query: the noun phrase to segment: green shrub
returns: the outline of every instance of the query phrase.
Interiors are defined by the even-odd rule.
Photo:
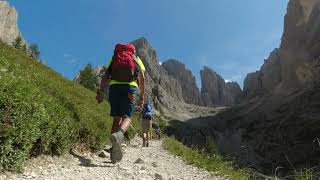
[[[42,154],[59,155],[69,150],[74,146],[78,144],[82,144],[94,150],[101,149],[107,142],[109,133],[111,126],[111,119],[108,115],[109,107],[106,102],[98,105],[95,100],[95,94],[71,81],[67,80],[60,75],[49,68],[31,59],[25,54],[6,45],[0,42],[0,147],[0,170],[19,170],[22,166],[24,161],[30,157]]]

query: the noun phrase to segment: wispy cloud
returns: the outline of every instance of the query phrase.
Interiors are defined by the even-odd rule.
[[[66,53],[62,55],[64,56],[62,57],[66,58],[70,58],[72,56],[70,54]]]
[[[80,63],[80,61],[78,60],[79,59],[70,54],[66,53],[62,55],[64,56],[63,57],[65,61],[65,62],[71,65],[76,65]]]

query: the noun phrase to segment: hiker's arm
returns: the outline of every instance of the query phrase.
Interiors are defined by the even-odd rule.
[[[140,104],[138,105],[142,105],[144,104],[144,100],[145,86],[145,79],[144,72],[141,72],[140,77],[139,75],[140,80],[139,78],[140,86],[139,84],[140,92],[140,96],[141,100],[140,98]]]
[[[104,90],[107,85],[108,80],[108,76],[106,74],[102,77],[100,86],[99,90],[101,91],[105,91]]]
[[[96,99],[98,103],[101,103],[103,101],[104,97],[104,90],[106,86],[108,81],[108,77],[106,73],[105,72],[101,80],[100,86],[97,91]]]

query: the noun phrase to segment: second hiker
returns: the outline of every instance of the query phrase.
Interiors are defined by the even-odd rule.
[[[97,92],[97,96],[96,98],[99,104],[103,101],[104,93],[104,89],[108,82],[110,88],[109,93],[109,100],[111,108],[111,112],[110,114],[113,118],[113,123],[110,140],[111,140],[112,146],[110,153],[111,162],[114,163],[118,162],[122,160],[123,154],[121,144],[123,140],[124,134],[128,129],[130,125],[131,121],[131,117],[133,113],[135,104],[137,98],[136,96],[138,93],[138,87],[140,91],[140,99],[138,105],[139,107],[143,107],[144,101],[145,77],[144,76],[145,68],[141,60],[135,53],[135,47],[131,44],[117,44],[115,47],[114,54],[112,58],[106,66],[106,70],[105,74],[102,79],[100,88]]]
[[[150,102],[149,102],[145,104],[139,117],[140,121],[141,129],[142,131],[143,147],[149,147],[149,141],[151,137],[150,132],[151,134],[150,130],[152,122],[153,116],[153,110],[152,106]]]

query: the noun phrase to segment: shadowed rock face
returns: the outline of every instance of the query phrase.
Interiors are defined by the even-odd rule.
[[[252,98],[256,96],[262,96],[263,94],[271,92],[277,86],[278,86],[281,81],[281,71],[279,49],[275,49],[270,55],[268,59],[266,60],[265,61],[260,70],[253,73],[249,73],[245,79],[244,82],[244,93],[248,98]]]
[[[285,19],[284,33],[283,34],[280,48],[273,51],[263,65],[260,70],[254,73],[249,73],[244,83],[244,91],[247,97],[251,98],[256,96],[260,96],[266,93],[270,93],[287,94],[311,84],[315,78],[311,70],[315,63],[319,60],[320,52],[320,0],[290,0],[288,5],[287,12]]]
[[[7,3],[9,2],[4,1],[0,1],[0,39],[4,42],[10,45],[13,43],[18,36],[21,36],[20,32],[18,28],[17,22],[18,16],[16,10]]]
[[[195,78],[191,71],[189,69],[188,70],[184,64],[176,60],[172,59],[165,61],[162,65],[162,67],[166,69],[170,76],[174,78],[180,83],[182,90],[183,98],[186,103],[197,105],[203,105],[203,103],[201,95],[198,87],[197,86]]]
[[[219,75],[208,67],[204,67],[204,69],[200,71],[201,76],[202,86],[201,92],[203,101],[206,106],[218,106],[216,105],[225,106],[231,106],[236,104],[242,93],[242,91],[239,85],[235,82],[226,83],[224,79]]]

